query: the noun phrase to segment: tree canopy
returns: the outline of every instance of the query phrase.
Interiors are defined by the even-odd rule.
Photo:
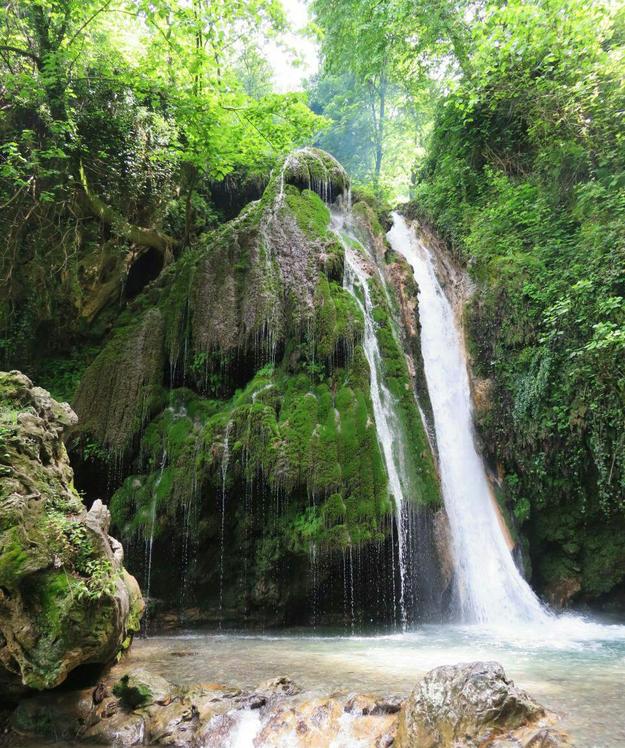
[[[215,222],[216,212],[208,187],[236,173],[236,179],[264,178],[276,160],[295,147],[310,142],[326,122],[309,109],[305,93],[274,93],[271,72],[261,52],[264,44],[285,28],[285,15],[278,0],[227,0],[223,2],[160,0],[14,0],[0,7],[0,187],[1,229],[0,280],[5,288],[0,308],[0,320],[42,315],[41,304],[61,303],[55,292],[77,284],[77,258],[84,253],[85,239],[81,231],[87,214],[101,221],[103,234],[113,232],[125,245],[122,254],[135,246],[154,248],[167,262],[192,236]],[[30,273],[34,267],[47,266],[49,294],[30,296]]]

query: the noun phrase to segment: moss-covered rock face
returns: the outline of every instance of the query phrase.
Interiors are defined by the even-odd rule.
[[[348,178],[335,159],[312,148],[293,153],[273,176],[261,200],[247,206],[238,217],[204,239],[158,279],[120,318],[112,339],[83,376],[74,405],[81,418],[80,430],[105,448],[123,452],[130,447],[148,418],[164,405],[160,388],[182,382],[205,394],[223,396],[239,383],[227,374],[239,369],[239,379],[247,381],[258,364],[278,359],[284,352],[288,339],[303,340],[310,325],[315,323],[315,307],[321,293],[329,293],[323,283],[342,281],[342,252],[335,237],[328,230],[329,210],[319,195],[336,195],[348,187]],[[294,185],[306,171],[306,187],[301,190]],[[349,345],[350,330],[327,330],[328,335],[345,333]],[[333,297],[340,299],[342,292],[338,284]],[[342,341],[324,340],[326,347]]]
[[[350,185],[348,176],[339,162],[328,153],[317,148],[307,147],[295,151],[286,158],[281,171],[281,178],[284,184],[291,184],[300,189],[311,189],[321,196],[325,202],[330,203],[348,191]]]
[[[395,616],[396,562],[392,504],[371,405],[368,365],[362,348],[363,320],[357,302],[343,286],[344,249],[331,227],[328,201],[347,192],[349,181],[339,164],[329,155],[307,148],[289,156],[271,179],[261,199],[189,251],[137,299],[81,381],[75,405],[81,419],[72,436],[83,484],[88,488],[91,475],[107,476],[115,492],[110,501],[114,522],[131,547],[131,567],[142,573],[151,597],[184,607],[199,606],[205,615],[227,620],[293,622],[318,617],[337,619],[375,609],[383,620]],[[411,445],[406,455],[414,481],[413,504],[426,515],[440,503],[434,465],[422,427],[404,352],[393,328],[395,310],[379,281],[371,280],[380,345],[384,353],[388,386],[399,401],[403,426]],[[379,230],[366,229],[383,243]]]
[[[128,646],[132,633],[138,630],[143,605],[137,582],[124,570],[122,545],[108,536],[110,517],[107,509],[98,500],[87,513],[73,485],[73,475],[61,437],[65,428],[74,424],[77,418],[67,404],[59,404],[44,390],[34,387],[28,378],[18,372],[0,373],[0,690],[9,695],[24,688],[45,689],[60,684],[75,667],[89,663],[108,663],[124,647]]]

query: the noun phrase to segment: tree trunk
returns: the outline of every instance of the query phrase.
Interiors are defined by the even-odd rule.
[[[90,190],[83,165],[80,164],[80,178],[83,189],[84,203],[91,213],[101,221],[111,227],[116,234],[139,246],[151,247],[159,251],[163,257],[163,263],[167,264],[170,259],[173,248],[179,246],[180,242],[176,239],[153,228],[144,228],[131,224]]]
[[[379,184],[383,155],[383,143],[385,124],[385,111],[386,77],[383,72],[380,79],[379,98],[379,111],[377,119],[376,138],[376,145],[375,168],[374,180],[376,191],[379,189]]]

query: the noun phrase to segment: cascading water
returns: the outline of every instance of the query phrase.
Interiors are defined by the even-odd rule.
[[[396,437],[400,430],[393,397],[384,383],[382,375],[382,359],[376,334],[373,312],[374,307],[371,297],[368,283],[369,279],[361,265],[357,255],[343,234],[343,215],[333,215],[333,229],[341,241],[345,252],[345,265],[344,286],[354,298],[363,315],[364,321],[364,351],[370,370],[370,390],[377,434],[388,476],[389,486],[396,508],[397,544],[400,581],[400,594],[399,605],[402,624],[405,626],[408,620],[407,601],[408,570],[407,547],[408,521],[401,472],[401,461],[395,449]]]
[[[388,239],[393,249],[405,257],[412,267],[419,290],[419,314],[421,326],[421,343],[427,384],[433,412],[444,500],[452,535],[455,566],[456,605],[462,621],[490,624],[544,620],[550,617],[517,569],[504,537],[482,460],[476,448],[474,437],[471,400],[465,355],[451,305],[437,279],[431,254],[400,215],[395,213]]]

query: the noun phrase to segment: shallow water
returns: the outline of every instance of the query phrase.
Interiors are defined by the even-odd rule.
[[[409,633],[346,636],[325,632],[315,634],[293,631],[262,635],[240,634],[216,634],[191,632],[136,641],[125,666],[146,665],[176,683],[220,682],[252,689],[264,680],[283,674],[291,677],[307,690],[327,693],[333,690],[354,690],[373,693],[406,695],[423,674],[436,666],[476,660],[498,660],[515,682],[547,707],[561,715],[563,728],[570,732],[579,748],[622,748],[625,744],[625,626],[602,625],[567,616],[558,619],[547,626],[526,626],[515,629],[489,628],[474,626],[423,626]]]

